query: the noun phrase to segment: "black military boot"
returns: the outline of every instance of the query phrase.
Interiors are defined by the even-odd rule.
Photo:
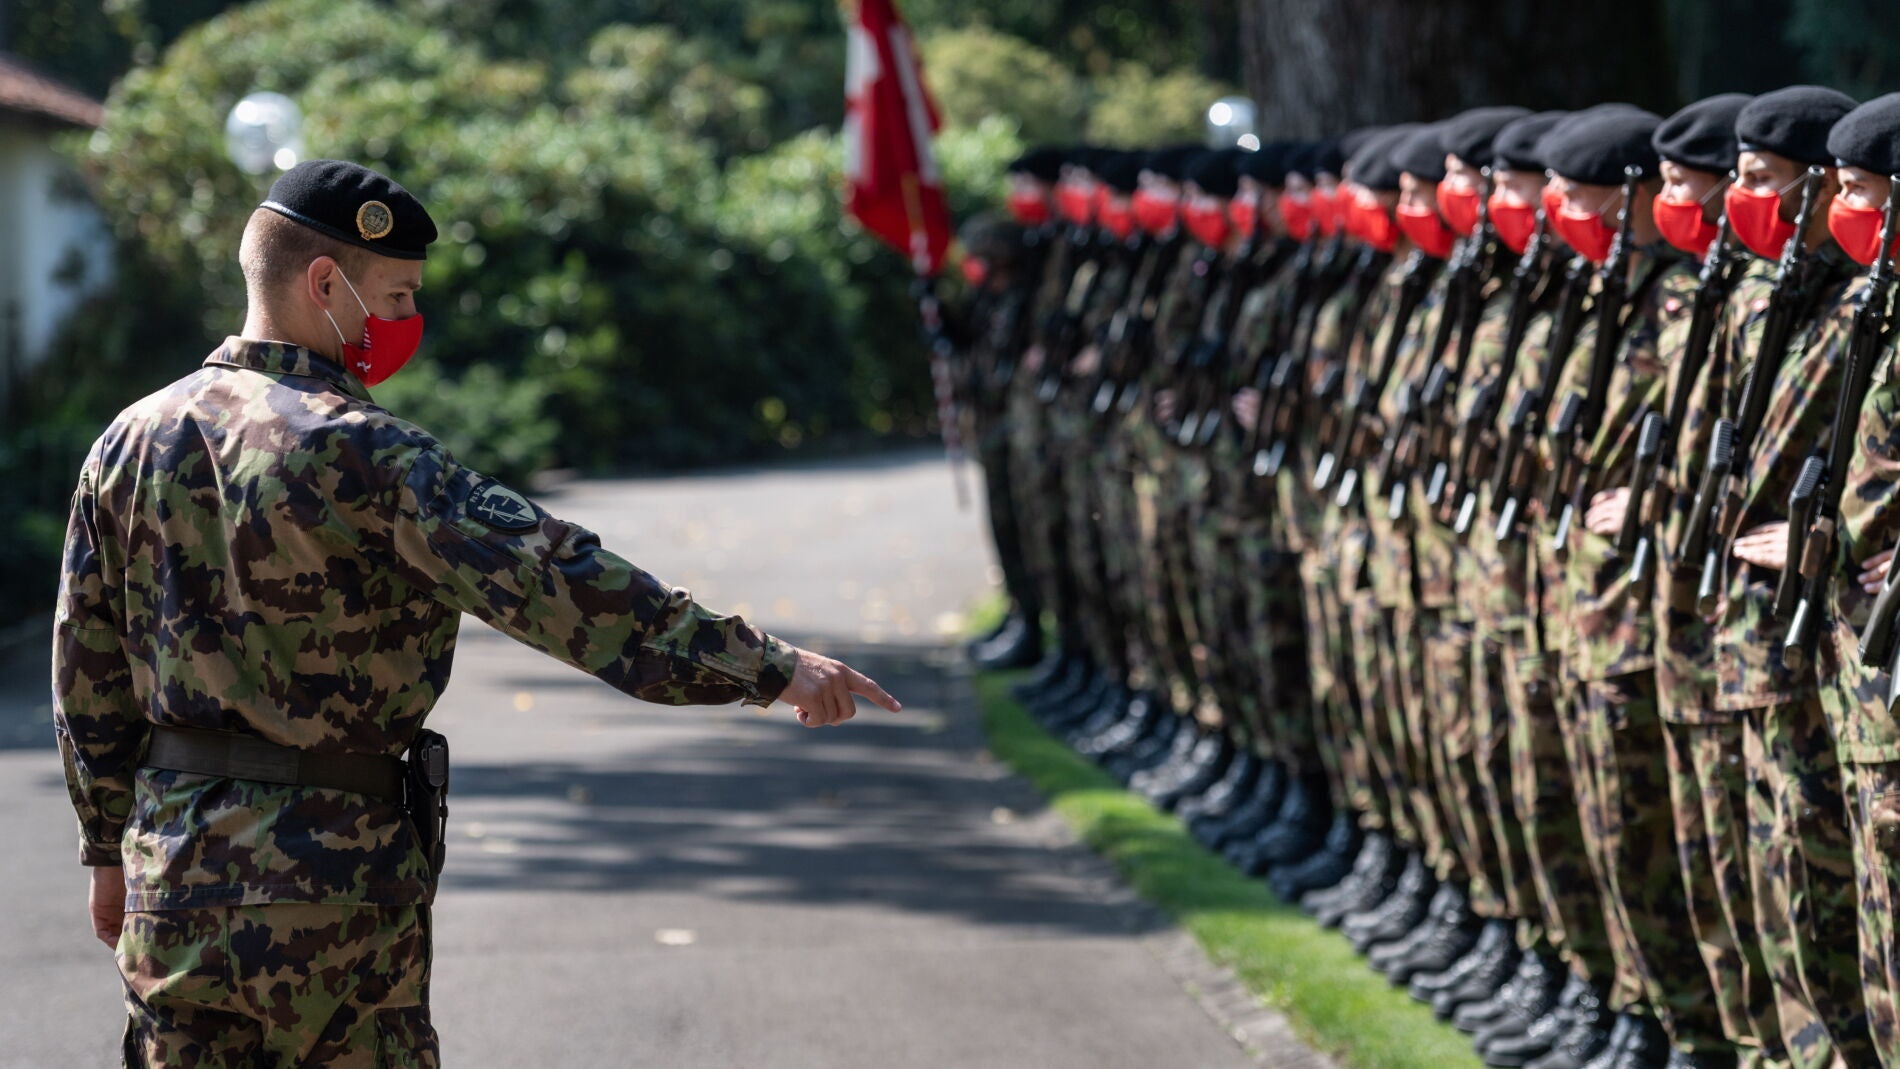
[[[1125,784],[1139,794],[1148,786],[1178,775],[1204,736],[1198,725],[1183,718],[1167,750],[1128,777]]]
[[[1420,969],[1411,978],[1408,990],[1415,1001],[1431,1004],[1436,996],[1458,986],[1483,964],[1487,957],[1499,954],[1512,938],[1510,922],[1502,920],[1492,920],[1484,923],[1471,947],[1453,963],[1443,968],[1434,970]]]
[[[1526,980],[1524,973],[1520,968],[1519,985],[1512,997],[1501,1003],[1497,1014],[1474,1034],[1474,1044],[1481,1054],[1508,1040],[1526,1035],[1537,1022],[1555,1009],[1569,975],[1568,970],[1553,964],[1542,976]]]
[[[1349,917],[1369,912],[1394,895],[1401,877],[1411,861],[1406,851],[1387,834],[1381,833],[1368,838],[1368,845],[1360,851],[1364,866],[1356,865],[1355,874],[1342,884],[1341,893],[1328,898],[1314,909],[1314,916],[1324,928],[1337,928]]]
[[[1484,920],[1471,911],[1467,895],[1462,887],[1455,887],[1456,897],[1433,911],[1436,922],[1429,935],[1414,942],[1404,955],[1391,963],[1384,971],[1395,986],[1407,986],[1418,975],[1443,972],[1460,961],[1474,948],[1486,926]]]
[[[1111,693],[1114,683],[1106,674],[1091,669],[1080,689],[1066,696],[1051,697],[1033,706],[1032,711],[1051,733],[1066,737],[1067,732],[1085,722]]]
[[[1513,933],[1507,933],[1507,939],[1474,962],[1468,974],[1431,998],[1434,1015],[1441,1021],[1451,1021],[1459,1010],[1466,1006],[1491,1000],[1514,975],[1522,957]]]
[[[1063,709],[1099,681],[1095,667],[1086,657],[1078,655],[1072,659],[1072,666],[1060,676],[1027,700],[1030,711],[1040,719],[1047,721],[1052,711]]]
[[[1019,623],[1020,615],[1013,607],[984,633],[969,640],[966,644],[965,651],[974,661],[985,646],[994,641],[1003,633]]]
[[[1467,1033],[1476,1033],[1504,1019],[1510,1009],[1533,997],[1538,989],[1547,986],[1554,988],[1561,983],[1566,972],[1555,958],[1539,953],[1522,954],[1511,976],[1486,999],[1464,1005],[1452,1017],[1454,1026]]]
[[[1246,795],[1226,812],[1217,816],[1204,816],[1194,821],[1190,828],[1196,838],[1210,849],[1221,853],[1227,844],[1237,838],[1250,836],[1269,823],[1281,804],[1287,778],[1284,764],[1270,759],[1261,759],[1258,773]]]
[[[1129,745],[1105,756],[1102,762],[1102,767],[1123,784],[1127,784],[1136,773],[1158,766],[1169,758],[1177,745],[1191,745],[1181,737],[1195,735],[1194,726],[1165,707],[1149,731],[1131,741]]]
[[[1101,699],[1082,722],[1066,731],[1065,737],[1072,749],[1083,753],[1082,744],[1110,730],[1122,720],[1132,699],[1132,693],[1117,682],[1110,680],[1104,689]]]
[[[1183,798],[1176,806],[1174,813],[1201,839],[1195,827],[1206,818],[1220,819],[1246,801],[1264,764],[1256,753],[1243,749],[1233,755],[1219,779],[1203,791]]]
[[[1617,1015],[1617,1024],[1612,1030],[1612,1037],[1605,1049],[1585,1065],[1584,1069],[1664,1069],[1669,1059],[1671,1045],[1664,1030],[1652,1015],[1626,1012]],[[1623,1041],[1618,1043],[1616,1037],[1617,1028],[1624,1029]]]
[[[1012,670],[1037,664],[1043,657],[1042,634],[1039,622],[1032,622],[1018,612],[1008,617],[997,632],[971,649],[971,661],[978,669],[988,671]]]
[[[1145,734],[1160,709],[1147,692],[1124,690],[1125,699],[1120,706],[1120,715],[1114,722],[1094,732],[1081,731],[1071,738],[1071,744],[1078,753],[1098,759],[1108,752]]]
[[[1278,897],[1287,902],[1300,902],[1308,893],[1337,885],[1351,872],[1362,840],[1355,814],[1337,809],[1321,850],[1297,864],[1276,868],[1269,873],[1268,882]]]
[[[1584,984],[1585,990],[1571,1002],[1568,1024],[1563,1033],[1545,1054],[1529,1064],[1528,1069],[1580,1069],[1608,1046],[1613,1018],[1605,1003],[1603,994],[1592,985]]]
[[[1322,846],[1331,821],[1331,805],[1327,783],[1322,775],[1293,776],[1289,781],[1287,795],[1272,825],[1253,838],[1251,849],[1233,858],[1236,864],[1251,875],[1260,875],[1272,867],[1301,861],[1310,856]]]
[[[1235,747],[1224,732],[1214,731],[1206,736],[1180,774],[1163,783],[1154,784],[1143,793],[1156,808],[1171,812],[1185,799],[1207,790],[1221,778],[1235,754]]]
[[[1496,1069],[1517,1069],[1550,1052],[1569,1029],[1580,1006],[1586,1002],[1595,1002],[1595,992],[1587,982],[1574,974],[1570,974],[1551,1009],[1521,1031],[1488,1038],[1486,1033],[1479,1033],[1478,1045],[1486,1064]]]
[[[1341,924],[1341,930],[1359,953],[1366,954],[1373,946],[1401,938],[1423,921],[1432,896],[1436,889],[1436,878],[1425,864],[1422,855],[1414,853],[1408,860],[1407,866],[1392,894],[1374,910],[1349,917]]]
[[[1012,687],[1012,693],[1020,701],[1027,703],[1032,702],[1054,687],[1065,682],[1079,666],[1079,658],[1059,647],[1047,653],[1028,678]]]
[[[1344,878],[1334,886],[1305,894],[1299,903],[1301,910],[1320,919],[1323,926],[1332,927],[1324,918],[1335,911],[1345,912],[1339,903],[1361,894],[1366,881],[1374,879],[1389,861],[1393,846],[1392,841],[1382,828],[1363,833],[1350,870]]]
[[[1389,974],[1389,970],[1400,960],[1409,955],[1421,943],[1432,936],[1440,923],[1441,914],[1447,907],[1452,896],[1462,897],[1462,893],[1455,881],[1440,881],[1434,891],[1422,920],[1398,939],[1377,943],[1367,953],[1367,963],[1376,971]]]

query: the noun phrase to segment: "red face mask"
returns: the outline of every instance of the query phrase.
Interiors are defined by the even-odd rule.
[[[988,276],[988,263],[980,257],[966,256],[960,263],[961,272],[967,283],[974,288],[982,287]]]
[[[1365,200],[1355,197],[1347,207],[1351,220],[1356,221],[1356,236],[1380,252],[1390,252],[1396,247],[1400,232],[1390,213],[1375,200]]]
[[[1284,231],[1296,241],[1306,241],[1311,237],[1315,228],[1315,213],[1312,201],[1312,194],[1299,198],[1283,194],[1277,201],[1277,211]]]
[[[1585,212],[1563,207],[1552,221],[1555,231],[1575,250],[1597,265],[1607,261],[1617,233],[1603,222],[1603,212]]]
[[[1136,230],[1136,216],[1128,196],[1117,194],[1111,194],[1100,198],[1097,216],[1099,223],[1119,240],[1127,240]]]
[[[1316,190],[1315,195],[1318,199],[1316,210],[1318,221],[1324,233],[1330,234],[1347,228],[1350,208],[1349,197],[1345,192],[1336,187],[1329,193]]]
[[[1469,237],[1477,229],[1480,213],[1480,195],[1476,187],[1464,184],[1452,184],[1448,178],[1438,184],[1436,193],[1439,210],[1450,227],[1458,236]]]
[[[1775,260],[1779,258],[1787,243],[1795,235],[1795,226],[1780,217],[1781,191],[1754,191],[1735,184],[1726,189],[1724,204],[1734,234],[1749,250],[1766,259]]]
[[[1229,202],[1229,219],[1234,229],[1245,238],[1250,238],[1255,234],[1259,221],[1258,200],[1250,196],[1238,196]]]
[[[1025,190],[1011,190],[1008,196],[1007,207],[1013,218],[1021,225],[1032,227],[1039,226],[1047,222],[1051,214],[1047,198],[1037,191]]]
[[[1427,256],[1438,259],[1445,259],[1451,252],[1455,237],[1436,212],[1432,209],[1401,203],[1396,210],[1398,226]]]
[[[345,366],[366,386],[373,387],[388,379],[407,363],[419,347],[423,332],[423,317],[419,314],[401,319],[390,319],[370,314],[348,278],[338,271],[366,316],[362,345],[348,344],[328,309],[324,310],[342,342]]]
[[[1669,199],[1659,192],[1653,200],[1653,211],[1656,224],[1663,238],[1676,248],[1700,258],[1704,258],[1718,235],[1718,228],[1706,220],[1702,202],[1693,200]]]
[[[1830,234],[1848,256],[1862,265],[1871,265],[1879,255],[1880,230],[1884,224],[1884,212],[1879,209],[1849,207],[1837,196],[1830,204],[1828,220]],[[1900,234],[1890,239],[1890,249],[1900,252]],[[1894,195],[1900,195],[1900,190],[1896,190]]]
[[[1219,199],[1208,197],[1191,197],[1183,210],[1185,223],[1190,233],[1203,244],[1216,249],[1223,246],[1230,234],[1230,224],[1224,207]]]
[[[1536,208],[1513,198],[1506,198],[1501,188],[1493,192],[1488,202],[1492,226],[1505,246],[1520,255],[1525,251],[1536,229]]]
[[[1058,184],[1056,191],[1057,206],[1064,218],[1071,223],[1080,226],[1090,223],[1093,198],[1091,187],[1078,181],[1065,180]]]
[[[1146,188],[1140,188],[1133,195],[1132,206],[1136,221],[1144,231],[1155,237],[1164,237],[1176,227],[1178,215],[1178,198],[1156,193]]]

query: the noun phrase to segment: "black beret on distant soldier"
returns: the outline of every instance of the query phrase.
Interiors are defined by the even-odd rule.
[[[1202,192],[1215,197],[1232,197],[1237,190],[1238,184],[1237,162],[1242,150],[1232,149],[1218,149],[1205,152],[1186,167],[1183,178],[1198,187]]]
[[[1828,135],[1826,147],[1839,165],[1861,168],[1882,176],[1900,174],[1900,93],[1889,93],[1864,103],[1837,122]]]
[[[1052,183],[1059,179],[1064,156],[1062,150],[1048,146],[1040,146],[1023,153],[1008,165],[1007,172],[1024,174],[1039,180]]]
[[[1661,158],[1698,171],[1722,174],[1734,169],[1739,149],[1735,131],[1739,114],[1754,98],[1751,94],[1725,93],[1703,99],[1681,109],[1664,121],[1652,137],[1652,144]]]
[[[1537,149],[1543,137],[1574,113],[1563,111],[1548,111],[1527,116],[1514,121],[1499,130],[1493,140],[1491,165],[1495,170],[1540,171],[1545,169],[1544,159]]]
[[[1154,150],[1148,153],[1141,164],[1143,169],[1177,182],[1184,179],[1187,167],[1208,150],[1196,145],[1175,145]]]
[[[1641,178],[1654,178],[1659,172],[1659,158],[1651,139],[1663,120],[1654,114],[1624,105],[1593,109],[1578,114],[1554,127],[1539,143],[1538,150],[1547,169],[1581,184],[1605,186],[1622,185],[1627,167],[1637,167]]]
[[[1239,158],[1238,167],[1239,174],[1269,187],[1284,187],[1290,168],[1290,161],[1302,146],[1298,143],[1281,141],[1264,145],[1259,150],[1242,154]]]
[[[1740,150],[1769,152],[1800,164],[1830,166],[1835,157],[1828,149],[1828,135],[1833,126],[1855,108],[1856,102],[1842,92],[1819,86],[1804,85],[1790,87],[1758,95],[1737,114],[1735,131]]]
[[[1351,157],[1350,166],[1352,181],[1373,191],[1396,192],[1400,189],[1400,170],[1390,157],[1400,141],[1411,136],[1423,128],[1423,124],[1412,123],[1387,127],[1365,141]]]
[[[1137,188],[1140,172],[1143,168],[1144,156],[1137,152],[1118,151],[1101,159],[1092,169],[1097,178],[1111,189],[1121,194],[1132,194]]]
[[[1390,127],[1376,125],[1357,128],[1347,132],[1336,139],[1335,144],[1339,154],[1338,163],[1343,168],[1371,141],[1386,132]]]
[[[1427,124],[1416,129],[1392,143],[1389,155],[1390,163],[1402,173],[1408,173],[1425,182],[1435,184],[1445,178],[1447,171],[1440,124]]]
[[[1474,167],[1487,167],[1493,156],[1494,141],[1498,133],[1507,126],[1532,114],[1528,109],[1515,106],[1497,106],[1471,109],[1437,125],[1442,153],[1451,155]]]
[[[427,246],[438,238],[436,227],[422,203],[396,182],[359,164],[336,160],[309,160],[292,167],[274,182],[262,206],[333,238],[395,259],[422,260],[427,258]]]
[[[1348,154],[1345,148],[1343,139],[1335,137],[1316,142],[1312,149],[1312,178],[1319,174],[1326,174],[1337,177],[1343,172]]]

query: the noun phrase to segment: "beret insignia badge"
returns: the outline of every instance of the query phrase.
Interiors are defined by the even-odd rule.
[[[355,221],[360,234],[364,239],[371,240],[382,238],[393,230],[393,215],[387,205],[377,200],[368,200],[361,205],[356,214]]]

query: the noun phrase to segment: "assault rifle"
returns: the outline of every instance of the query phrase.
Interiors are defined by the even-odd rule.
[[[1153,358],[1153,332],[1161,295],[1186,240],[1178,228],[1151,246],[1146,275],[1134,300],[1123,304],[1102,329],[1101,343],[1107,374],[1095,391],[1090,407],[1098,419],[1108,419],[1114,413],[1130,412],[1139,399],[1143,376]]]
[[[1740,505],[1751,453],[1767,410],[1769,394],[1795,334],[1812,312],[1820,273],[1814,269],[1814,257],[1804,246],[1818,188],[1826,172],[1816,165],[1803,178],[1802,199],[1793,234],[1782,251],[1765,316],[1761,341],[1747,374],[1736,419],[1721,418],[1714,427],[1710,461],[1694,507],[1710,509],[1702,570],[1697,595],[1697,608],[1705,617],[1715,611],[1723,592],[1729,546],[1723,541]]]
[[[1356,252],[1346,246],[1343,234],[1331,238],[1316,270],[1317,277],[1287,325],[1289,343],[1276,360],[1263,392],[1262,410],[1256,422],[1255,441],[1246,454],[1252,457],[1251,471],[1256,479],[1278,477],[1309,402],[1329,407],[1337,393],[1342,364],[1334,360],[1308,397],[1307,384],[1320,312],[1343,286],[1352,281],[1354,288],[1344,312],[1344,336],[1349,339],[1372,288],[1390,260],[1370,247]]]
[[[1894,333],[1894,272],[1892,244],[1900,232],[1900,176],[1893,176],[1878,250],[1851,327],[1842,388],[1829,437],[1825,464],[1810,456],[1802,474],[1802,482],[1820,481],[1806,512],[1791,512],[1791,531],[1804,528],[1807,532],[1798,556],[1791,555],[1784,564],[1784,575],[1794,575],[1798,561],[1802,590],[1792,614],[1782,653],[1784,666],[1798,670],[1812,661],[1820,632],[1819,619],[1825,611],[1836,566],[1834,557],[1847,469],[1857,444],[1861,407],[1871,386],[1873,370]],[[1892,601],[1884,589],[1878,604]]]
[[[1387,341],[1374,374],[1356,382],[1339,425],[1333,449],[1322,457],[1313,482],[1317,489],[1326,489],[1335,470],[1340,474],[1335,501],[1340,508],[1350,507],[1360,483],[1359,461],[1364,451],[1366,428],[1362,425],[1370,409],[1374,409],[1389,385],[1405,335],[1441,261],[1432,259],[1415,250],[1408,259],[1403,275]]]
[[[1565,272],[1556,318],[1549,338],[1539,384],[1523,393],[1506,429],[1504,442],[1493,478],[1493,502],[1497,509],[1496,537],[1500,542],[1516,535],[1518,517],[1530,494],[1535,459],[1530,446],[1539,436],[1549,416],[1549,401],[1580,331],[1594,273],[1587,257],[1573,256]],[[1559,422],[1576,419],[1577,396],[1572,393],[1559,417]]]

